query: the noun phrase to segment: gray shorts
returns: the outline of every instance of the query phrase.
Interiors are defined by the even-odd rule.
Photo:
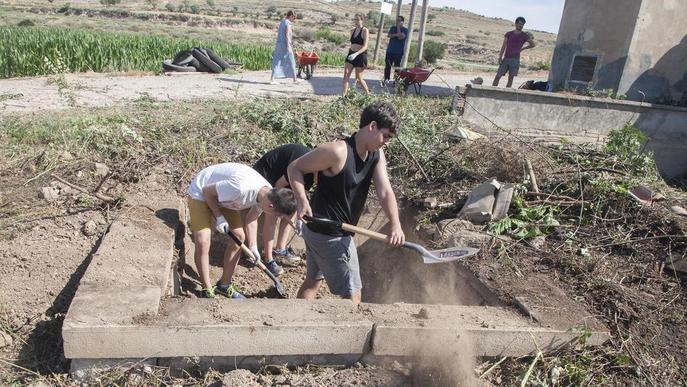
[[[503,76],[508,72],[510,76],[514,77],[518,75],[520,64],[520,60],[516,58],[504,58],[501,64],[498,69],[497,76]]]
[[[306,225],[303,229],[303,236],[306,246],[306,259],[307,267],[306,278],[313,280],[325,279],[330,290],[333,294],[343,297],[348,297],[362,289],[359,264],[356,247],[352,236],[335,237],[311,231]]]

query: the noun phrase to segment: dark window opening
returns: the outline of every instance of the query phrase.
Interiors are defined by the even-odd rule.
[[[588,82],[592,82],[597,62],[598,57],[594,56],[575,56],[572,67],[570,75],[570,81]]]

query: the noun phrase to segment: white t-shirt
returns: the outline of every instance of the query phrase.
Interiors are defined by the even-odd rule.
[[[203,187],[214,183],[217,189],[219,205],[234,210],[241,210],[249,208],[257,204],[257,198],[259,190],[265,186],[272,188],[269,182],[256,171],[250,167],[246,165],[238,163],[223,163],[210,166],[202,170],[193,178],[187,192],[194,200],[206,201],[202,191]]]

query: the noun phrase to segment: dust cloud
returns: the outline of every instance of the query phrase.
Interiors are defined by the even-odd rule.
[[[424,264],[420,255],[411,250],[395,248],[374,240],[368,240],[358,247],[362,279],[364,286],[362,293],[364,302],[379,303],[395,303],[461,305],[491,305],[496,296],[491,297],[487,288],[470,272],[457,262],[434,264]],[[476,358],[473,341],[466,332],[459,331],[457,326],[452,337],[447,337],[447,329],[423,330],[422,336],[416,337],[405,344],[414,355],[412,359],[412,370],[413,386],[474,386],[480,384],[474,373]],[[412,232],[406,231],[407,239],[418,241]],[[431,319],[431,311],[428,316],[415,316],[419,319]],[[384,226],[380,231],[384,233]]]

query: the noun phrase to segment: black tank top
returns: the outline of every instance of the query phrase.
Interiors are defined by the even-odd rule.
[[[358,36],[354,36],[355,32],[355,28],[353,31],[350,38],[350,43],[353,44],[363,45],[364,43],[364,39],[362,35],[363,28],[361,28],[357,35]]]
[[[358,223],[366,202],[375,167],[379,160],[379,152],[377,151],[368,154],[367,160],[363,161],[355,150],[355,134],[349,138],[345,140],[347,147],[347,157],[344,167],[341,172],[334,176],[327,176],[319,171],[317,185],[311,201],[311,208],[314,216],[335,220],[354,225]],[[312,231],[334,236],[351,235],[347,232],[333,232],[327,229],[318,227],[313,224],[307,224]]]
[[[287,169],[289,164],[310,151],[311,149],[301,144],[285,144],[274,149],[268,152],[259,159],[253,167],[258,172],[274,187],[276,183],[283,175],[291,186],[288,180]],[[305,174],[304,177],[305,190],[309,191],[313,184],[313,174]]]

